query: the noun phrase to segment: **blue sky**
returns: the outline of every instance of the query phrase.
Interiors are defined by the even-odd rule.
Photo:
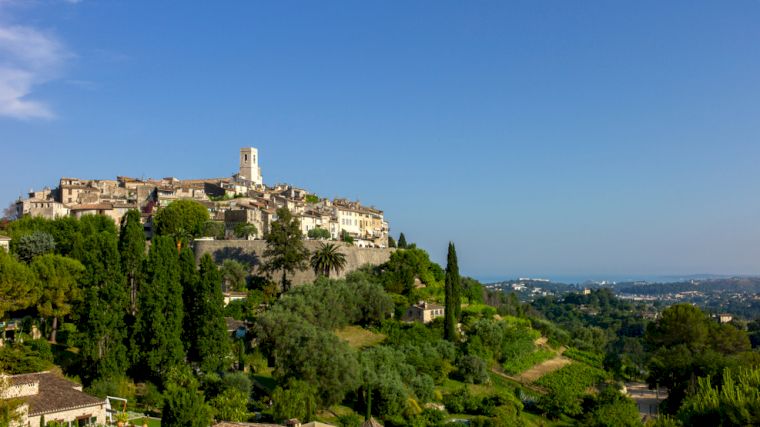
[[[288,182],[327,196],[346,196],[383,208],[395,234],[401,231],[442,262],[448,240],[456,242],[463,272],[484,278],[536,275],[612,276],[705,273],[760,274],[760,1],[490,1],[244,2],[68,0],[0,0],[0,201],[4,206],[29,189],[55,184],[60,176],[111,178],[117,175],[197,177],[228,176],[236,170],[239,146],[259,147],[265,183]]]

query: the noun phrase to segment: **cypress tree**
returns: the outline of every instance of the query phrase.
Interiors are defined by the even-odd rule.
[[[197,290],[192,299],[192,312],[195,319],[196,329],[191,332],[191,350],[188,355],[192,360],[197,361],[205,372],[212,372],[220,370],[224,367],[225,359],[229,354],[229,345],[223,311],[223,297],[221,289],[221,274],[210,255],[206,254],[200,260],[200,275]]]
[[[149,380],[162,384],[166,373],[173,367],[183,362],[184,354],[182,335],[183,304],[179,270],[178,254],[173,238],[166,236],[155,236],[145,266],[145,281],[138,296],[138,310],[136,330],[136,341],[141,353],[141,367]]]
[[[121,257],[122,269],[128,283],[130,300],[130,312],[135,316],[137,305],[137,296],[139,284],[139,279],[145,254],[145,237],[142,225],[140,221],[140,213],[136,210],[129,210],[122,219],[121,223],[119,239],[119,252]]]
[[[191,332],[196,329],[195,323],[198,319],[197,315],[194,311],[194,297],[198,291],[197,287],[198,283],[198,271],[193,251],[188,246],[184,246],[181,251],[179,257],[179,267],[180,281],[182,288],[182,296],[184,309],[183,324],[183,339],[186,350],[190,351],[191,347],[192,336]]]
[[[462,294],[461,277],[459,273],[458,262],[455,246],[452,242],[450,244],[447,256],[447,279],[452,281],[451,289],[454,309],[454,317],[458,323],[461,319],[461,298]]]
[[[456,252],[454,244],[450,242],[448,247],[447,264],[445,276],[445,302],[444,325],[444,338],[450,341],[455,341],[457,337],[456,325],[461,311],[461,299],[460,280]]]
[[[82,379],[88,384],[95,379],[123,375],[128,367],[127,351],[126,347],[127,331],[125,320],[129,306],[129,300],[125,278],[122,272],[117,242],[115,235],[107,232],[100,232],[86,237],[81,244],[81,250],[77,251],[79,258],[86,270],[82,282],[84,296],[81,307],[76,311],[79,315],[78,322]]]
[[[400,235],[397,243],[397,247],[400,249],[406,249],[407,245],[407,242],[404,233],[400,233]]]

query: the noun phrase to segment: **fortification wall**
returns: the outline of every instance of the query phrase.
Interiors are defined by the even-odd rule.
[[[210,254],[219,265],[226,259],[233,259],[252,266],[252,273],[256,274],[259,266],[262,262],[262,255],[266,247],[266,242],[262,240],[196,240],[194,244],[194,250],[197,261],[206,253]],[[366,264],[377,265],[387,262],[393,249],[385,248],[362,248],[338,242],[330,242],[340,246],[340,250],[346,257],[346,268],[340,272],[339,278],[345,277],[346,273],[353,271]],[[301,272],[297,272],[291,280],[294,285],[298,285],[311,282],[317,277],[310,268]],[[317,241],[305,241],[305,247],[311,252],[315,251],[321,243]]]

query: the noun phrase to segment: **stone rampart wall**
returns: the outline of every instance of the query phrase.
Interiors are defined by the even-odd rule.
[[[195,240],[194,245],[196,260],[207,253],[211,255],[217,263],[221,264],[226,259],[233,259],[252,266],[252,271],[254,275],[262,262],[262,255],[266,247],[266,242],[262,240]],[[343,278],[346,273],[353,271],[366,264],[377,265],[387,262],[393,249],[383,248],[362,248],[338,242],[330,242],[340,246],[340,250],[346,257],[346,267],[338,277]],[[301,272],[297,272],[294,277],[290,279],[294,285],[298,285],[311,282],[316,278],[315,273],[310,269]],[[321,243],[317,241],[304,241],[306,248],[311,252],[315,251]]]

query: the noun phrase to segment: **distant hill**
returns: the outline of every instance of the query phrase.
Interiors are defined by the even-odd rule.
[[[731,277],[727,278],[704,279],[700,280],[694,279],[668,283],[620,283],[614,287],[615,292],[619,294],[631,294],[654,295],[692,291],[709,292],[739,292],[756,293],[760,292],[760,277]]]

